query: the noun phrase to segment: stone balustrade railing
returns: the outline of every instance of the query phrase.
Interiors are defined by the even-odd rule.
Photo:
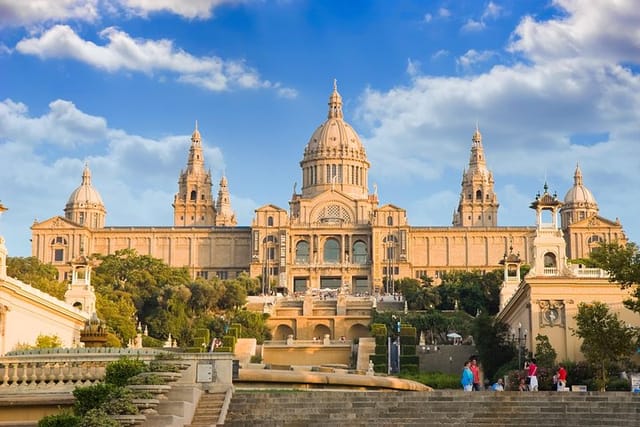
[[[123,356],[134,357],[149,362],[164,351],[147,349],[136,350],[128,349],[50,349],[46,350],[17,352],[0,358],[0,388],[23,386],[40,387],[89,385],[103,379],[107,363],[117,360]]]

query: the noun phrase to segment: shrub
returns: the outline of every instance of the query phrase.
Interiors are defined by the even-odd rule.
[[[159,362],[157,361],[152,361],[149,363],[148,370],[150,372],[179,372],[179,366],[176,364]]]
[[[250,361],[252,363],[261,363],[262,361],[262,357],[259,355],[252,355]]]
[[[120,386],[126,385],[129,379],[134,376],[146,371],[146,364],[141,360],[124,357],[116,361],[110,363],[106,366],[105,377],[105,383]]]
[[[80,425],[81,417],[77,416],[70,413],[61,413],[63,414],[58,414],[46,416],[39,420],[38,427],[77,427]]]
[[[133,385],[162,385],[166,384],[166,380],[158,375],[152,374],[147,375],[139,375],[129,378],[128,384]]]
[[[606,389],[608,391],[630,391],[631,389],[630,383],[629,380],[621,378],[612,378],[608,381]]]
[[[90,386],[82,387],[77,387],[73,390],[73,394],[76,400],[74,404],[74,409],[76,414],[83,416],[92,409],[100,408],[107,402],[116,396],[120,387],[119,387],[112,384],[101,383]]]
[[[120,423],[112,418],[104,411],[100,409],[92,409],[87,412],[85,416],[83,416],[81,421],[78,427],[120,427]]]
[[[403,367],[399,376],[402,378],[413,380],[429,386],[435,389],[459,389],[461,388],[459,375],[455,374],[448,374],[440,372],[431,372],[415,373],[407,372]]]

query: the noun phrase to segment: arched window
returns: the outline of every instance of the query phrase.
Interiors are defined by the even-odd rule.
[[[303,240],[303,241],[298,242],[296,246],[295,259],[296,264],[307,264],[309,261],[309,249],[310,247],[308,242]]]
[[[481,190],[477,190],[476,193],[476,200],[481,201],[482,199],[482,194]]]
[[[192,201],[196,201],[197,199],[197,192],[194,190],[192,190],[190,194],[190,200]]]
[[[271,227],[272,225],[273,227],[274,221],[272,215],[271,217],[270,215],[267,219],[267,226]]]
[[[385,259],[388,260],[394,260],[395,258],[395,248],[397,244],[397,240],[396,237],[390,234],[391,235],[389,235],[383,239],[383,244],[385,248],[385,255],[386,255]]]
[[[387,226],[393,226],[393,218],[390,214],[387,218]]]
[[[555,253],[547,252],[544,256],[544,267],[547,268],[556,268],[557,265]]]
[[[353,246],[353,253],[352,262],[356,264],[366,264],[368,260],[367,246],[365,242],[361,241],[356,241]]]
[[[336,239],[330,238],[325,242],[324,247],[323,258],[325,263],[338,263],[340,260],[340,247],[339,243]]]

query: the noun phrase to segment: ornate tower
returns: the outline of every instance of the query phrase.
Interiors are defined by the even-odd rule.
[[[515,292],[520,284],[521,280],[520,269],[522,262],[519,253],[513,253],[513,247],[510,246],[508,255],[505,251],[504,257],[498,262],[503,266],[504,270],[503,285],[500,292],[500,311],[504,308]]]
[[[211,175],[209,171],[205,171],[204,158],[201,142],[201,138],[196,122],[195,129],[192,135],[186,170],[182,170],[178,181],[179,191],[175,196],[173,205],[174,211],[174,225],[179,226],[213,226],[215,223],[215,213],[214,202],[211,189],[212,185]]]
[[[238,224],[234,213],[231,207],[230,197],[228,187],[228,183],[226,177],[223,175],[220,181],[217,201],[216,202],[216,207],[215,226],[234,226]]]
[[[562,230],[559,228],[558,217],[558,213],[563,204],[557,197],[555,193],[552,195],[548,193],[548,186],[545,182],[543,195],[537,194],[535,201],[531,203],[530,208],[536,210],[536,225],[535,236],[532,242],[531,252],[533,255],[532,267],[527,277],[544,276],[555,276],[568,275],[567,259],[566,252],[566,243],[564,239]]]
[[[106,212],[103,202],[99,193],[91,184],[91,172],[87,164],[83,171],[81,185],[72,192],[69,198],[64,210],[66,218],[79,224],[94,229],[104,227]]]
[[[368,199],[368,174],[369,164],[364,147],[354,129],[344,121],[342,107],[342,99],[337,90],[337,84],[334,79],[334,86],[328,102],[329,107],[327,120],[316,129],[305,148],[303,158],[300,164],[302,171],[302,198],[312,198],[325,191],[334,189],[342,192],[356,199]]]
[[[473,135],[469,167],[463,174],[462,187],[459,204],[457,210],[453,216],[453,225],[461,227],[495,227],[497,224],[497,217],[499,204],[494,189],[494,181],[492,173],[487,169],[482,142],[482,136],[477,127]]]
[[[64,296],[66,302],[91,315],[96,312],[96,297],[93,286],[91,284],[91,273],[94,262],[82,255],[76,259],[68,263],[72,269],[72,277]]]

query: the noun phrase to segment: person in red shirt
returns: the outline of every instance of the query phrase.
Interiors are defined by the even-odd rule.
[[[529,362],[524,365],[527,370],[527,376],[529,380],[529,391],[538,391],[537,369],[536,360],[535,358]]]
[[[559,366],[557,372],[557,390],[560,391],[564,391],[565,386],[566,388],[567,372],[565,368],[564,368],[563,364],[559,364]]]
[[[480,391],[480,381],[479,368],[477,363],[477,359],[475,357],[470,359],[470,368],[473,374],[473,391]]]

